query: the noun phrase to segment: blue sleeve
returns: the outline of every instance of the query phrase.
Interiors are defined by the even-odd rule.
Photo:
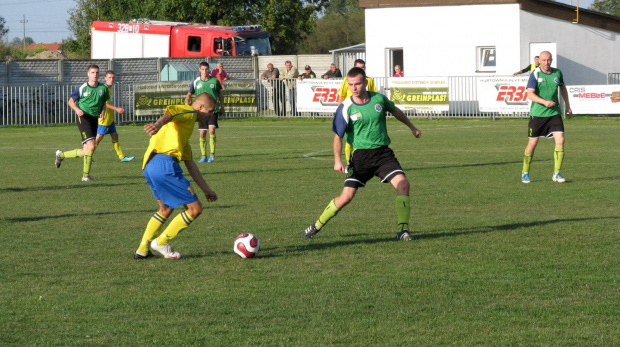
[[[82,86],[78,86],[72,93],[70,96],[74,101],[75,102],[77,102],[79,100],[80,96],[80,87]]]
[[[528,89],[537,89],[538,83],[537,79],[536,78],[535,73],[531,73],[526,87]]]
[[[189,88],[189,93],[193,94],[195,93],[194,82],[192,81]]]
[[[348,125],[348,115],[345,114],[344,109],[344,102],[338,106],[337,110],[334,115],[332,126],[332,131],[336,134],[341,138],[343,138]]]
[[[558,69],[559,76],[560,74],[558,86],[561,86],[565,84],[563,78],[563,74],[560,69],[559,71]]]

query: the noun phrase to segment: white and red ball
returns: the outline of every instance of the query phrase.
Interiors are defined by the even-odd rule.
[[[234,251],[238,257],[243,258],[253,258],[259,253],[260,243],[257,237],[252,234],[248,233],[243,233],[235,238],[234,245]]]

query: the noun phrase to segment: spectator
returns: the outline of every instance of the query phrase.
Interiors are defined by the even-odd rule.
[[[281,116],[285,115],[286,111],[286,106],[284,85],[279,79],[280,75],[278,69],[274,67],[272,63],[267,64],[267,70],[261,74],[260,78],[264,80],[268,80],[271,82],[273,90],[273,98],[274,110],[277,116]]]
[[[404,71],[401,67],[400,65],[395,65],[394,69],[395,73],[393,76],[394,77],[404,77]]]
[[[296,80],[299,76],[298,70],[292,65],[291,61],[285,61],[285,69],[284,73],[280,78],[285,84],[288,91],[288,98],[290,102],[292,116],[296,111],[295,92],[296,84]]]
[[[342,78],[342,74],[340,70],[337,68],[336,64],[332,63],[330,67],[330,70],[328,71],[324,74],[322,76],[323,79],[340,78]]]
[[[540,65],[539,60],[539,56],[535,56],[534,61],[535,62],[525,67],[521,70],[514,73],[513,76],[517,76],[516,75],[529,72],[530,73],[534,71]]]
[[[218,63],[216,67],[216,68],[211,71],[211,76],[216,77],[222,86],[223,88],[224,86],[224,81],[229,80],[229,76],[224,69],[222,63]]]
[[[314,73],[309,65],[306,65],[305,68],[305,72],[300,75],[299,75],[298,79],[301,80],[308,78],[316,78],[316,74]]]

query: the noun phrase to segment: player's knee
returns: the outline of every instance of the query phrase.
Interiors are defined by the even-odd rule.
[[[197,201],[191,204],[187,205],[187,213],[194,219],[196,219],[202,213],[203,209],[202,205],[198,199]]]

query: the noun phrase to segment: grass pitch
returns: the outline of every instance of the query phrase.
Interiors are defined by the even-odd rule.
[[[143,345],[218,346],[438,346],[442,345],[483,346],[611,346],[620,344],[620,236],[620,118],[575,118],[566,122],[565,184],[552,183],[553,141],[540,141],[532,164],[530,185],[520,183],[522,154],[526,144],[527,120],[413,120],[422,131],[422,139],[415,139],[402,124],[392,119],[388,126],[394,150],[412,184],[412,217],[416,241],[394,242],[396,217],[393,188],[374,179],[312,240],[302,240],[302,232],[342,188],[343,175],[332,171],[330,120],[222,120],[217,135],[217,155],[215,164],[199,164],[207,181],[221,198],[215,203],[205,203],[204,214],[172,242],[184,258],[177,261],[158,258],[141,261],[131,259],[147,222],[158,207],[139,169],[148,139],[141,126],[119,126],[120,142],[126,155],[136,156],[135,162],[119,163],[108,137],[98,146],[92,171],[95,182],[80,182],[82,160],[65,160],[59,170],[53,167],[54,151],[80,147],[76,126],[0,129],[0,235],[2,247],[0,282],[0,345],[23,346]],[[256,233],[261,242],[261,252],[256,259],[239,260],[232,251],[233,239],[242,232]],[[191,142],[198,157],[197,132]]]

